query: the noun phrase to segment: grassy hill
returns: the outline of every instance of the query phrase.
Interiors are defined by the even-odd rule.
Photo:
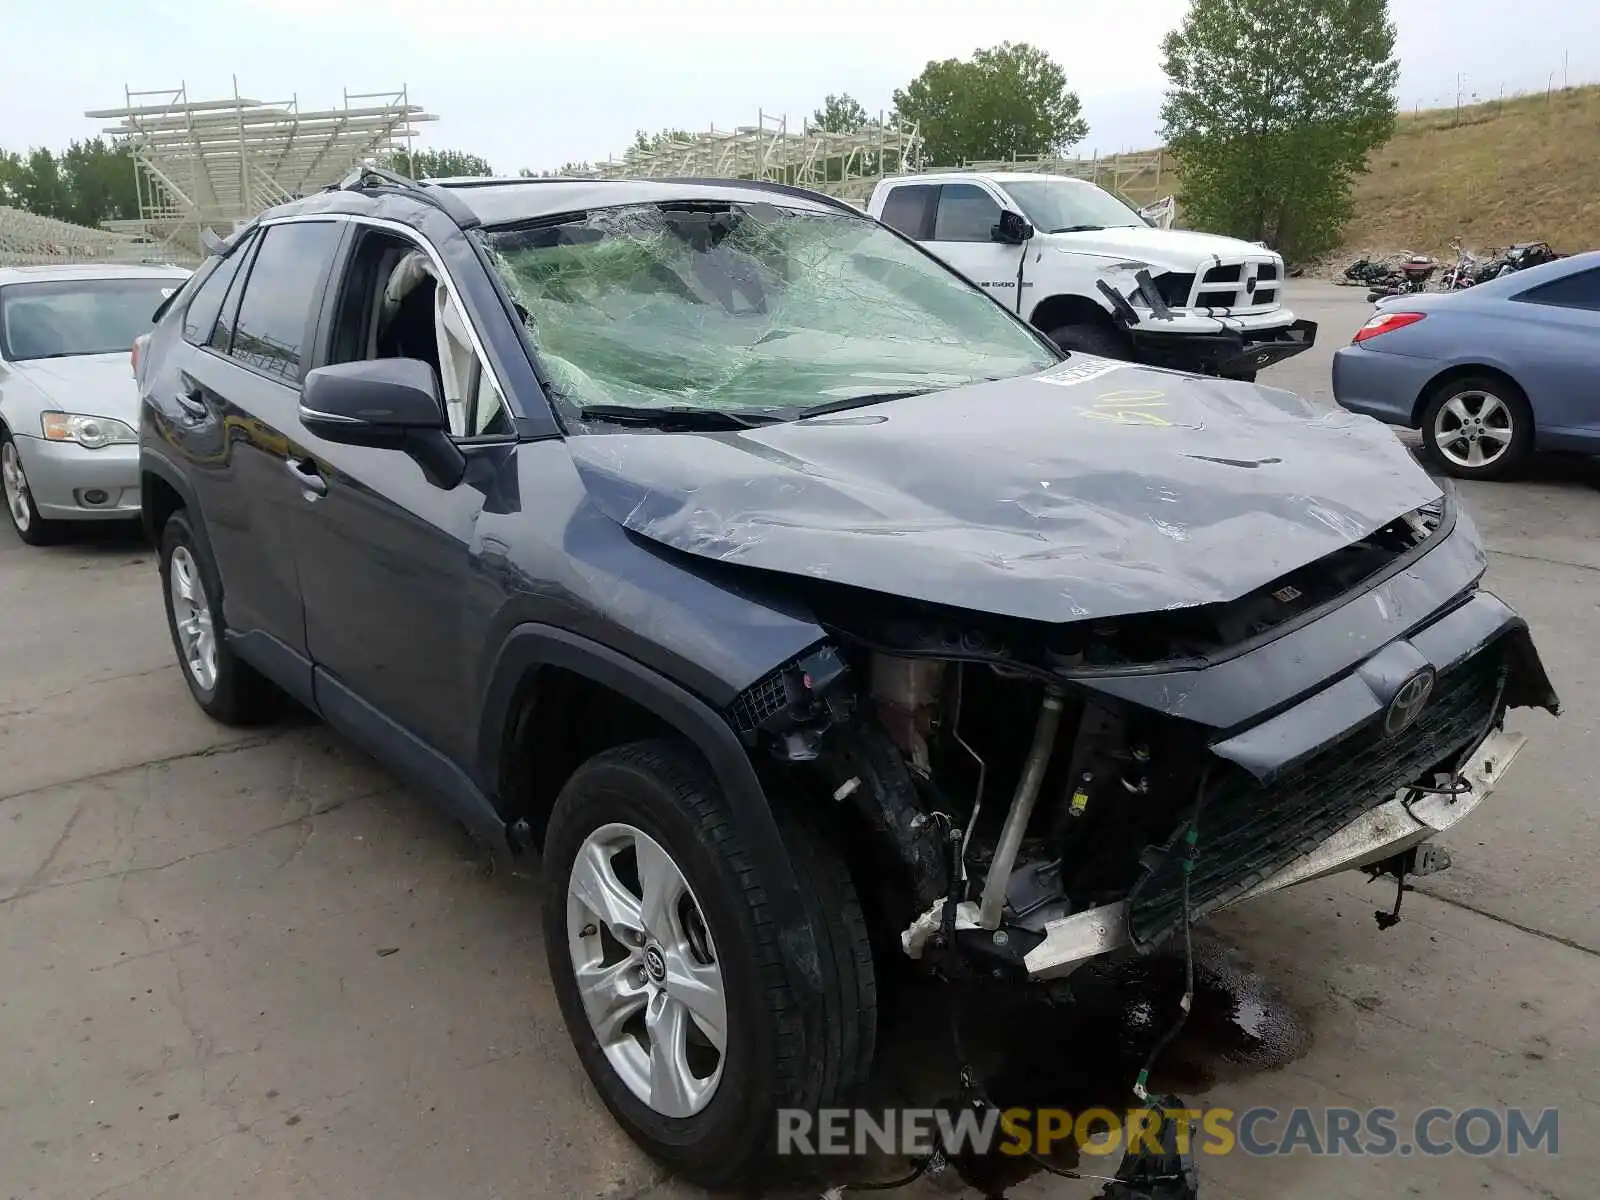
[[[1588,86],[1452,109],[1402,113],[1394,137],[1369,157],[1369,172],[1355,181],[1355,214],[1346,229],[1343,248],[1327,260],[1342,264],[1358,254],[1408,251],[1446,255],[1451,237],[1460,236],[1468,248],[1481,252],[1518,241],[1545,240],[1564,253],[1600,248],[1600,86]],[[1164,155],[1159,177],[1147,171],[1119,187],[1135,203],[1148,203],[1181,187],[1175,161]],[[1105,159],[1105,182],[1117,181],[1117,159]]]
[[[1469,248],[1485,249],[1524,240],[1546,240],[1565,253],[1600,247],[1600,87],[1590,86],[1466,107],[1401,115],[1395,136],[1369,158],[1369,173],[1358,179],[1355,192],[1356,212],[1344,235],[1346,248],[1444,253],[1452,236],[1460,236]]]

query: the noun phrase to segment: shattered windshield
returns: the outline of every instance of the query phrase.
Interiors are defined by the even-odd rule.
[[[1143,226],[1148,224],[1136,211],[1111,194],[1097,186],[1082,180],[1034,180],[1009,182],[1002,185],[1036,229],[1050,233]]]
[[[1040,371],[1058,360],[1043,344],[980,292],[875,223],[864,219],[760,203],[674,202],[597,210],[559,222],[485,234],[491,259],[521,309],[558,398],[576,407],[720,410],[784,419],[858,398],[922,392]]]

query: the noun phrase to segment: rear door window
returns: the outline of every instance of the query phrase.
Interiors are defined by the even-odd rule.
[[[933,212],[938,190],[938,185],[915,184],[898,186],[891,189],[886,198],[881,219],[884,223],[915,240],[927,240],[933,232]]]
[[[335,221],[311,221],[269,226],[265,231],[244,287],[228,352],[236,361],[257,371],[297,385],[303,377],[305,353],[343,227]]]
[[[989,242],[993,240],[993,232],[999,221],[1001,209],[997,201],[983,189],[974,184],[958,183],[943,185],[938,200],[932,241],[941,242]]]

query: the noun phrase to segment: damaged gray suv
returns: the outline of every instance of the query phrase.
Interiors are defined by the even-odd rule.
[[[1470,521],[1379,424],[1265,388],[1066,353],[896,232],[825,196],[777,185],[706,181],[412,181],[364,171],[339,186],[270,211],[214,250],[138,348],[143,516],[157,544],[173,642],[196,702],[224,722],[263,720],[285,694],[320,715],[504,848],[542,855],[543,933],[564,1017],[598,1093],[631,1135],[679,1172],[714,1183],[749,1175],[774,1146],[777,1109],[836,1105],[866,1078],[873,1059],[880,981],[906,974],[1036,989],[1102,957],[1149,951],[1213,911],[1333,871],[1363,867],[1401,875],[1437,863],[1426,846],[1485,800],[1522,744],[1502,726],[1508,708],[1559,704],[1521,619],[1480,585],[1486,559]]]

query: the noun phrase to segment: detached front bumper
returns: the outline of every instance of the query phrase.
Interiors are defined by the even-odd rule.
[[[24,435],[15,439],[32,497],[42,519],[55,520],[131,519],[141,516],[138,445],[131,443],[120,443],[89,449],[74,442],[54,441]]]
[[[1141,358],[1156,365],[1226,377],[1252,374],[1310,349],[1315,343],[1317,323],[1307,319],[1296,319],[1288,324],[1257,331],[1226,330],[1212,333],[1187,333],[1165,328],[1160,321],[1150,321],[1129,329],[1129,336]]]
[[[1209,748],[1213,759],[1200,818],[1196,857],[1183,850],[1184,823],[1141,853],[1139,878],[1117,900],[1072,913],[1066,895],[1001,923],[1008,964],[1033,979],[1059,978],[1084,961],[1128,946],[1145,951],[1212,912],[1315,878],[1392,859],[1463,820],[1494,790],[1522,745],[1522,737],[1504,732],[1503,715],[1509,708],[1538,707],[1558,714],[1560,704],[1523,621],[1492,594],[1479,590],[1333,676],[1332,682],[1252,726],[1233,723]],[[902,934],[903,949],[915,959],[941,930],[942,905],[935,905]],[[978,906],[963,902],[955,912],[956,943],[966,949],[990,937],[993,925],[978,930]],[[1247,655],[1232,661],[1255,683],[1272,674],[1269,662]],[[1422,575],[1450,566],[1440,545],[1413,568]],[[1323,642],[1340,631],[1331,623],[1347,606],[1307,627]],[[1354,603],[1387,606],[1400,596],[1380,591]],[[1421,789],[1441,786],[1448,774],[1462,790],[1448,796]],[[1198,706],[1206,691],[1197,684],[1184,693]],[[1274,653],[1305,654],[1293,644]]]
[[[1526,743],[1524,735],[1497,731],[1485,740],[1461,775],[1471,789],[1457,796],[1426,794],[1420,799],[1407,799],[1413,794],[1405,790],[1360,816],[1305,855],[1221,907],[1226,908],[1305,882],[1390,859],[1451,828],[1471,814],[1494,790]],[[1128,945],[1126,904],[1118,903],[1081,912],[1049,923],[1044,930],[1044,940],[1026,955],[1025,962],[1030,978],[1047,979],[1064,975],[1085,961]]]
[[[1249,375],[1310,349],[1315,343],[1318,324],[1281,308],[1221,316],[1212,315],[1210,310],[1172,309],[1162,298],[1147,271],[1137,272],[1135,290],[1127,297],[1103,280],[1097,285],[1112,308],[1113,316],[1125,329],[1139,360],[1157,366],[1225,377]]]
[[[1358,817],[1304,855],[1219,907],[1218,911],[1316,879],[1392,859],[1449,830],[1470,815],[1492,793],[1526,743],[1524,735],[1496,731],[1483,742],[1461,774],[1470,789],[1457,796],[1426,794],[1419,799],[1407,788]],[[1064,977],[1086,961],[1130,946],[1127,902],[1115,902],[1050,921],[1042,928],[1043,939],[1026,952],[1023,961],[1030,979],[1043,980]],[[921,956],[923,947],[939,933],[943,905],[935,905],[902,934],[902,947],[913,959]],[[956,910],[955,931],[979,929],[977,904],[963,901]]]

